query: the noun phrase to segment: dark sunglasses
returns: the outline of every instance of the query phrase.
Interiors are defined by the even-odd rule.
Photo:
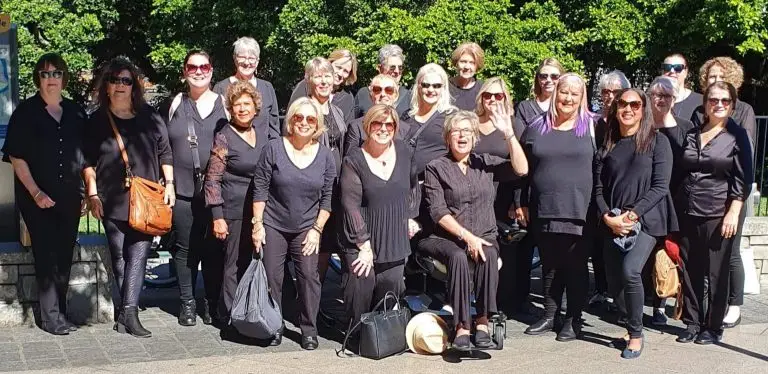
[[[553,74],[538,73],[537,76],[539,80],[545,80],[548,78],[549,78],[553,81],[559,80],[560,74],[552,73]]]
[[[212,69],[212,65],[209,63],[200,65],[191,64],[187,64],[185,65],[185,69],[187,74],[193,74],[199,70],[204,74],[206,74],[210,73]]]
[[[391,122],[372,121],[370,125],[370,130],[373,132],[378,131],[385,127],[386,127],[387,131],[393,131],[395,127],[395,123],[390,121]]]
[[[389,95],[393,95],[395,92],[395,88],[392,86],[383,87],[379,86],[372,86],[371,89],[374,95],[379,95],[383,90],[385,94]]]
[[[387,68],[387,70],[391,72],[398,71],[403,71],[403,65],[389,65]]]
[[[604,96],[612,95],[611,94],[615,96],[619,94],[622,90],[623,89],[617,89],[613,90],[607,89],[602,89],[600,93]]]
[[[622,99],[618,99],[620,100],[617,100],[617,105],[619,109],[622,109],[627,107],[628,105],[634,111],[635,111],[639,110],[642,106],[642,102],[640,101],[626,101]]]
[[[47,79],[52,78],[59,79],[63,77],[63,71],[59,70],[56,70],[52,71],[39,71],[38,73],[41,79]]]
[[[110,83],[115,85],[120,84],[124,85],[125,86],[132,86],[134,82],[133,78],[129,77],[111,76],[108,81]]]
[[[435,89],[440,89],[444,86],[443,85],[442,83],[432,83],[432,84],[424,82],[421,82],[420,85],[423,89],[427,89],[431,87]]]
[[[318,121],[317,117],[313,116],[308,116],[306,117],[301,114],[297,114],[299,113],[293,115],[293,124],[300,123],[306,119],[307,124],[311,125],[315,125],[319,122]]]
[[[489,100],[493,97],[496,101],[501,101],[505,99],[505,94],[500,92],[499,93],[483,92],[481,96],[483,100]]]
[[[677,73],[680,73],[687,68],[685,64],[673,64],[663,63],[662,66],[662,71],[664,72],[668,72],[673,71]]]
[[[710,105],[713,106],[717,105],[721,102],[723,106],[727,107],[731,105],[732,101],[730,98],[708,98],[707,100]]]

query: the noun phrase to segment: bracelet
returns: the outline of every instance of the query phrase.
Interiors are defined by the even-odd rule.
[[[98,194],[92,194],[88,196],[89,200],[91,198],[97,197],[95,198],[99,198]]]
[[[174,180],[166,180],[165,183],[165,185],[172,185],[174,184]]]
[[[311,228],[318,232],[320,234],[322,234],[323,230],[317,223],[314,223]]]
[[[42,192],[43,191],[39,189],[37,192],[37,193],[34,194],[33,199],[34,200],[36,200]]]

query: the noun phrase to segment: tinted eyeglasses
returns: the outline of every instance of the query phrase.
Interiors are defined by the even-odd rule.
[[[59,70],[49,71],[47,71],[42,70],[37,73],[39,74],[40,78],[45,79],[53,78],[55,79],[59,79],[63,77],[63,71]]]
[[[379,95],[382,91],[386,94],[389,95],[393,95],[395,92],[395,88],[392,86],[380,87],[382,86],[372,86],[371,89],[374,95]]]
[[[395,125],[395,123],[391,121],[387,122],[376,121],[372,121],[370,124],[370,128],[371,132],[375,132],[379,131],[383,128],[387,128],[385,129],[390,132],[394,131]]]
[[[402,65],[390,65],[386,67],[389,72],[399,71],[402,72],[404,66]]]
[[[617,95],[623,90],[621,89],[617,89],[613,90],[609,89],[602,89],[601,91],[601,95],[605,96],[612,95]]]
[[[300,123],[306,119],[307,124],[312,125],[317,125],[318,121],[317,117],[313,116],[309,116],[305,117],[304,115],[298,113],[293,115],[293,124]]]
[[[676,73],[680,73],[687,68],[685,64],[671,64],[665,63],[663,64],[662,65],[662,71],[665,72],[669,72],[673,71]]]
[[[505,98],[505,94],[501,92],[498,93],[484,92],[481,95],[481,96],[483,100],[489,100],[493,97],[496,101],[503,101]]]
[[[423,89],[427,89],[431,87],[437,90],[441,89],[443,86],[443,84],[441,83],[433,83],[421,82],[420,85]]]
[[[560,75],[561,74],[551,73],[553,74],[538,73],[537,76],[539,80],[547,80],[547,78],[549,78],[553,81],[557,81],[559,79]]]
[[[190,64],[186,64],[185,66],[185,70],[187,74],[193,74],[199,70],[204,74],[209,74],[212,70],[212,65],[209,63],[200,65]]]
[[[628,106],[634,111],[640,110],[642,106],[642,102],[640,101],[626,101],[620,98],[617,102],[618,108],[621,109],[625,108]]]
[[[111,76],[108,81],[112,84],[117,85],[117,84],[121,84],[125,86],[132,86],[134,82],[133,78],[129,77]]]
[[[721,102],[723,106],[727,107],[731,105],[732,101],[732,99],[728,98],[708,98],[707,100],[710,105],[713,106],[717,105]]]

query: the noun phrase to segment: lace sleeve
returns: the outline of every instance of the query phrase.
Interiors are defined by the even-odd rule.
[[[228,150],[228,144],[226,136],[220,131],[216,136],[211,150],[211,154],[207,168],[204,186],[205,190],[205,197],[206,205],[212,208],[213,219],[223,218],[223,205],[224,201],[222,195],[221,186],[221,182],[226,169]]]

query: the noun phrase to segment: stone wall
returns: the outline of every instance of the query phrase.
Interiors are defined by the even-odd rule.
[[[761,287],[761,292],[768,292],[768,217],[750,217],[746,219],[742,234],[741,248],[751,248],[754,256],[754,263]]]
[[[81,237],[73,252],[73,264],[69,283],[68,302],[68,317],[73,323],[81,324],[109,322],[113,320],[113,307],[111,287],[112,276],[108,251],[103,237],[98,236]],[[39,316],[39,309],[33,256],[31,249],[18,246],[6,248],[0,252],[0,326],[34,325],[35,315]]]

